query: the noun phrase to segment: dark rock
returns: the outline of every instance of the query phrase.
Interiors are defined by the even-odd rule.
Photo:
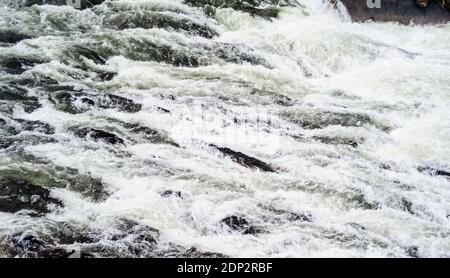
[[[110,72],[104,71],[106,72],[98,72],[98,74],[99,78],[103,81],[110,81],[118,74],[115,72]]]
[[[371,210],[375,210],[381,208],[381,206],[378,202],[374,201],[371,201],[367,200],[364,194],[358,192],[353,196],[348,199],[349,201],[354,203],[359,207],[365,209]]]
[[[128,219],[119,219],[107,232],[102,233],[98,231],[94,231],[96,239],[95,243],[88,244],[82,247],[81,252],[89,254],[93,257],[153,257],[159,237],[159,231],[149,226],[141,224],[135,221]]]
[[[51,135],[55,133],[55,131],[54,127],[50,126],[49,124],[38,121],[33,121],[20,119],[16,119],[15,121],[21,124],[22,127],[21,127],[23,131],[31,131],[38,132],[46,134]]]
[[[181,192],[179,191],[165,190],[167,191],[162,192],[161,195],[163,197],[176,197],[181,198]]]
[[[138,134],[146,141],[157,144],[168,144],[176,147],[180,146],[175,142],[171,140],[165,132],[161,131],[134,123],[131,124],[124,125],[131,133]]]
[[[50,99],[55,105],[57,109],[67,113],[74,114],[82,113],[87,111],[94,106],[103,109],[114,109],[131,113],[139,112],[142,108],[141,104],[136,103],[132,100],[120,96],[97,93],[93,94],[89,94],[81,91],[58,91],[50,93]]]
[[[67,258],[71,255],[75,253],[75,250],[68,251],[68,250],[61,248],[48,248],[38,252],[37,255],[40,258]]]
[[[419,167],[417,170],[422,173],[424,173],[433,176],[442,176],[446,178],[450,178],[450,171],[439,169],[431,167]]]
[[[416,24],[435,24],[450,22],[450,13],[437,3],[435,2],[430,2],[426,8],[419,7],[415,4],[415,0],[381,0],[381,8],[369,8],[366,1],[356,0],[342,0],[342,3],[345,5],[351,16],[353,21],[363,22],[369,20],[382,21],[380,22],[393,21],[405,24],[412,22]],[[333,0],[332,2],[337,2]]]
[[[6,149],[13,145],[14,144],[14,140],[10,139],[0,138],[0,150],[2,149]]]
[[[418,251],[419,251],[417,246],[413,246],[406,248],[406,254],[410,257],[415,258],[419,258]]]
[[[272,206],[265,206],[263,205],[262,207],[276,214],[281,216],[289,221],[294,221],[309,222],[313,222],[312,215],[309,213],[300,213],[292,212],[281,209],[276,208]]]
[[[351,222],[353,223],[347,223],[347,225],[352,227],[357,230],[362,231],[363,231],[367,229],[363,226],[357,223]]]
[[[106,23],[113,28],[116,28],[120,30],[134,28],[142,28],[147,29],[156,28],[187,32],[188,34],[201,36],[207,38],[211,38],[219,34],[212,28],[205,24],[198,23],[188,18],[180,18],[180,16],[164,13],[149,11],[141,11],[138,13],[133,12],[131,13],[117,12],[110,18],[106,19]]]
[[[219,43],[215,43],[211,48],[207,48],[207,50],[211,51],[214,55],[228,62],[237,63],[241,63],[245,62],[249,63],[253,65],[261,65],[268,68],[271,68],[270,64],[266,60],[260,56],[256,54],[254,50],[245,45],[239,44]]]
[[[221,152],[221,153],[235,162],[245,167],[249,168],[258,169],[265,172],[276,172],[273,168],[266,163],[262,161],[244,154],[243,153],[234,151],[228,148],[224,148],[216,146],[211,144],[210,146],[216,149]]]
[[[46,5],[44,4],[51,5],[55,5],[59,6],[68,5],[68,1],[66,0],[24,0],[24,5],[25,7],[29,7],[35,5]],[[102,4],[106,0],[80,0],[80,6],[78,7],[74,6],[74,8],[81,9],[85,9],[94,7],[94,6]]]
[[[243,234],[254,234],[258,231],[254,227],[250,225],[248,221],[244,218],[237,216],[233,215],[225,218],[220,221],[221,224],[225,225],[235,231],[237,231]]]
[[[83,107],[76,105],[76,101],[80,98],[81,102],[87,106],[89,106],[92,102],[81,92],[71,91],[66,91],[57,91],[49,93],[49,100],[54,104],[56,109],[70,114],[77,114],[85,112],[90,108],[87,107]]]
[[[46,213],[50,212],[48,205],[62,207],[63,205],[60,200],[50,197],[50,191],[37,185],[32,184],[27,181],[11,177],[0,177],[0,211],[5,212],[14,213],[23,210],[32,210],[41,213]]]
[[[118,222],[117,227],[121,232],[112,236],[111,239],[114,240],[120,239],[131,235],[134,238],[131,240],[138,242],[145,242],[153,244],[156,244],[157,240],[159,237],[159,232],[158,230],[146,225],[142,225],[135,221],[127,219],[120,219]]]
[[[0,30],[0,43],[5,43],[14,44],[23,40],[30,39],[33,37],[24,34],[20,34],[9,31],[4,31]]]
[[[402,198],[401,201],[401,206],[403,210],[413,215],[415,215],[416,214],[413,208],[413,206],[412,202],[406,199],[407,198]]]
[[[30,113],[41,107],[38,98],[29,96],[27,90],[21,87],[14,85],[0,85],[0,103],[4,102],[13,105],[18,105],[22,106],[25,112]]]
[[[353,113],[335,112],[317,110],[306,110],[304,111],[286,111],[281,113],[281,115],[291,121],[305,129],[320,129],[328,126],[332,126],[337,125],[345,127],[362,126],[368,124],[376,126],[378,125],[366,114]],[[383,129],[387,129],[387,127],[380,127]]]
[[[105,131],[97,129],[91,128],[80,128],[75,131],[75,135],[78,137],[83,138],[87,138],[91,139],[95,141],[102,141],[102,142],[114,145],[115,144],[124,144],[124,140],[112,133]]]
[[[43,62],[37,60],[22,58],[17,58],[13,57],[15,58],[9,58],[2,60],[0,60],[0,69],[9,74],[21,74],[26,71],[32,68],[36,65]]]
[[[325,144],[345,145],[348,145],[354,148],[358,147],[359,143],[355,140],[350,138],[334,137],[327,137],[313,136],[312,138],[317,140]]]
[[[269,19],[270,18],[277,17],[279,12],[279,8],[283,6],[293,6],[295,1],[283,0],[243,0],[239,1],[229,0],[185,0],[185,2],[194,6],[201,6],[205,7],[205,12],[211,15],[215,13],[212,7],[217,8],[229,8],[247,13],[248,13],[254,16],[258,16]]]
[[[158,107],[157,106],[157,110],[160,112],[168,114],[171,113],[170,110],[164,109],[166,108]]]
[[[102,108],[107,109],[114,108],[131,113],[135,113],[140,111],[142,109],[142,105],[141,104],[137,104],[133,101],[129,99],[120,96],[114,95],[105,95],[99,99],[99,107]]]
[[[91,60],[95,63],[97,64],[104,65],[107,59],[108,58],[104,56],[99,54],[99,52],[93,49],[89,48],[88,47],[79,45],[80,46],[74,46],[68,50],[72,55],[70,56],[76,61],[80,61],[80,58],[84,57],[85,58]]]
[[[44,249],[46,245],[46,243],[40,239],[33,235],[19,234],[17,234],[10,237],[8,237],[7,241],[15,248],[20,250],[21,251],[25,251],[38,252]]]
[[[95,103],[92,99],[86,98],[81,98],[81,102],[90,106],[94,106],[95,104]]]
[[[205,252],[200,251],[194,247],[187,249],[178,246],[174,248],[169,250],[164,250],[155,254],[155,257],[174,258],[227,258],[225,255],[217,253]]]

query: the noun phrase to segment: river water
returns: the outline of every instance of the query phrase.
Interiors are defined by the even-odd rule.
[[[122,257],[230,256],[245,257],[450,257],[450,26],[405,26],[392,23],[351,23],[344,9],[337,9],[320,0],[289,1],[291,5],[280,7],[277,17],[257,16],[236,8],[204,8],[200,1],[162,0],[112,1],[84,10],[62,5],[27,5],[27,1],[0,0],[0,29],[31,36],[16,43],[0,43],[0,140],[0,200],[7,198],[6,186],[25,187],[17,199],[24,209],[6,209],[0,205],[0,256],[48,256],[68,252],[73,256]],[[44,188],[49,197],[36,188]]]

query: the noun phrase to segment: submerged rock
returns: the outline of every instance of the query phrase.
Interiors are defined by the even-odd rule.
[[[159,251],[155,253],[155,257],[174,258],[226,258],[228,257],[222,254],[207,252],[200,251],[196,248],[194,247],[187,249],[180,247],[177,246],[173,248],[172,249]]]
[[[183,31],[189,34],[201,36],[207,38],[212,38],[218,35],[218,32],[208,25],[199,23],[187,17],[180,14],[175,15],[166,13],[149,11],[141,11],[138,13],[132,11],[130,12],[116,12],[111,17],[106,19],[106,23],[113,28],[119,29],[119,30],[135,28],[143,28],[145,29],[158,28],[179,31]]]
[[[0,85],[0,103],[4,103],[8,105],[13,106],[17,105],[22,107],[26,113],[30,113],[38,109],[42,106],[39,102],[38,98],[29,96],[27,90],[23,88],[13,85]]]
[[[341,0],[344,5],[347,9],[353,21],[363,22],[369,20],[379,21],[383,22],[390,21],[398,22],[404,24],[408,24],[412,22],[416,24],[435,24],[450,22],[450,12],[445,7],[450,10],[450,6],[447,0],[431,1],[425,0],[380,0],[381,4],[379,8],[375,7],[371,8],[367,5],[367,1],[357,0]],[[332,0],[332,3],[336,3],[336,0]],[[443,5],[439,4],[440,1]]]
[[[49,206],[60,207],[64,205],[57,199],[50,197],[50,191],[37,185],[29,183],[28,181],[10,177],[0,177],[0,211],[5,212],[14,213],[23,210],[32,210],[39,213],[46,213],[50,212]]]
[[[55,133],[55,128],[50,125],[49,124],[38,121],[33,121],[20,119],[16,119],[15,121],[21,124],[21,130],[24,131],[31,131],[43,133],[49,135],[51,135]]]
[[[142,107],[142,104],[138,104],[131,100],[120,96],[114,95],[105,95],[101,97],[100,97],[98,101],[98,106],[101,108],[109,109],[111,108],[115,108],[119,110],[131,113],[135,113],[141,111]]]
[[[248,13],[254,16],[259,16],[267,19],[277,17],[279,13],[279,8],[285,6],[292,6],[295,4],[294,1],[288,0],[243,0],[239,1],[231,0],[185,0],[185,2],[194,6],[201,6],[205,7],[205,12],[210,15],[214,13],[211,7],[218,8],[229,8],[243,12]]]
[[[77,91],[69,91],[58,91],[50,93],[50,100],[54,103],[56,108],[61,111],[72,114],[77,114],[85,112],[94,107],[105,109],[115,109],[130,113],[135,113],[142,110],[142,104],[136,103],[132,100],[124,97],[110,94],[92,93],[88,93]]]
[[[249,168],[258,169],[264,172],[276,172],[273,168],[266,163],[262,161],[244,154],[243,153],[234,151],[228,148],[219,147],[211,144],[210,146],[216,149],[221,152],[221,153],[235,162],[245,167]]]
[[[165,197],[176,197],[181,198],[181,191],[166,190],[160,194],[162,195],[160,196]]]
[[[59,5],[57,6],[69,5],[69,2],[66,0],[24,0],[24,5],[25,7],[29,7],[35,5]],[[80,9],[84,9],[93,7],[101,4],[106,1],[104,0],[79,0],[80,6],[75,5],[76,1],[72,1],[74,8]]]
[[[380,126],[372,120],[370,116],[360,113],[351,113],[337,112],[313,110],[290,110],[280,113],[283,117],[300,126],[305,129],[319,129],[324,128],[328,126],[332,126],[337,125],[345,127],[353,127],[351,126],[359,127],[365,125],[371,125],[378,126],[384,130],[388,130],[388,127]]]
[[[38,60],[23,58],[11,57],[13,58],[9,58],[2,60],[0,60],[0,71],[3,71],[9,74],[21,74],[26,71],[32,68],[36,65],[43,62]]]
[[[29,39],[33,38],[31,36],[23,34],[21,34],[9,31],[4,31],[0,30],[0,43],[3,43],[14,44],[23,40]]]
[[[124,144],[124,140],[116,135],[112,133],[105,131],[97,129],[91,128],[80,128],[75,131],[75,135],[78,137],[83,138],[87,138],[91,139],[95,141],[101,141],[105,143],[114,145],[117,144]]]
[[[233,215],[232,215],[221,220],[220,223],[230,228],[235,231],[237,231],[243,234],[254,234],[258,231],[253,226],[249,224],[249,223],[245,218]]]
[[[439,169],[431,167],[419,167],[418,170],[419,172],[427,174],[433,176],[441,176],[446,178],[450,178],[450,171],[446,170]]]

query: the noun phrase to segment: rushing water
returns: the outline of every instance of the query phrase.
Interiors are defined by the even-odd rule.
[[[79,256],[125,256],[348,257],[450,257],[450,26],[405,26],[392,23],[351,23],[343,9],[337,9],[320,0],[289,1],[276,16],[252,15],[241,9],[201,7],[201,1],[162,0],[112,1],[84,10],[62,5],[25,5],[32,1],[0,0],[0,30],[29,35],[28,39],[0,45],[0,256]]]

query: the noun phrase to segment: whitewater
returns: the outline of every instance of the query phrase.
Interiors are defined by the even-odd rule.
[[[371,22],[352,23],[344,7],[319,0],[300,0],[281,7],[276,17],[254,15],[238,9],[204,7],[180,0],[107,1],[94,7],[82,10],[63,5],[23,5],[24,1],[0,0],[0,30],[8,30],[31,36],[14,43],[0,43],[0,257],[68,256],[77,257],[450,257],[450,25],[421,26]]]

